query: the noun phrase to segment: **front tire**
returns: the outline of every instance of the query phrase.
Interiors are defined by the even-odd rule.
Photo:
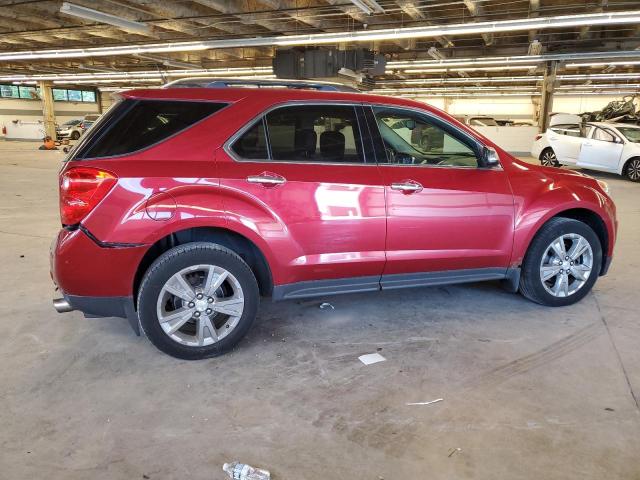
[[[585,297],[596,282],[602,263],[602,247],[596,234],[589,226],[577,220],[557,217],[548,221],[535,236],[528,250],[523,263],[520,291],[525,297],[539,304],[550,306],[563,306],[575,303]]]
[[[80,137],[80,133],[76,131],[73,131],[70,136],[71,139],[74,140],[78,140]]]
[[[633,158],[629,160],[625,166],[624,173],[626,177],[630,180],[634,182],[640,182],[640,158]]]
[[[554,167],[559,167],[561,166],[557,159],[555,152],[550,148],[545,148],[541,153],[539,159],[543,166]]]
[[[162,254],[150,267],[142,280],[138,298],[138,312],[142,328],[149,339],[160,350],[176,358],[194,360],[217,356],[228,352],[242,339],[255,319],[259,302],[259,291],[255,277],[247,264],[234,252],[219,245],[203,242],[197,242],[178,246]]]

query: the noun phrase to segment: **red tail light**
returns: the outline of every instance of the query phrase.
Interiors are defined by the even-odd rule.
[[[61,220],[63,225],[74,225],[78,223],[101,201],[117,182],[117,177],[112,173],[94,168],[88,167],[76,167],[68,170],[61,175],[59,184],[60,202],[60,210]]]
[[[536,141],[542,138],[542,134],[537,134],[535,137],[535,141]]]

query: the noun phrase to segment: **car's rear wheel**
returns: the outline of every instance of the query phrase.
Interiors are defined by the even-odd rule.
[[[80,133],[76,131],[73,131],[70,136],[71,139],[74,140],[78,140],[80,137]]]
[[[624,173],[628,179],[634,182],[640,182],[640,158],[634,158],[629,160],[625,166],[625,170]]]
[[[541,153],[539,159],[543,166],[557,167],[561,166],[557,159],[555,152],[550,148],[545,148]]]
[[[235,346],[245,334],[255,318],[259,301],[259,292],[256,280],[251,270],[241,257],[225,247],[209,243],[199,242],[178,246],[164,253],[151,266],[143,278],[138,298],[138,310],[142,328],[152,343],[162,351],[177,358],[193,360],[216,356],[225,353]]]
[[[602,250],[600,242],[594,231],[587,225],[577,220],[565,218],[553,218],[542,227],[533,240],[523,262],[520,290],[523,295],[534,302],[550,306],[561,306],[573,304],[583,298],[592,288],[598,276],[602,260]]]

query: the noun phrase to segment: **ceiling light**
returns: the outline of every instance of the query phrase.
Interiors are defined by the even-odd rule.
[[[582,63],[571,63],[564,65],[568,68],[593,67],[612,66],[625,66],[640,65],[640,61],[617,61],[611,62],[604,62]]]
[[[69,15],[101,23],[109,24],[130,31],[144,33],[149,33],[150,29],[149,25],[140,22],[128,20],[117,16],[101,12],[96,10],[73,4],[67,2],[63,2],[59,12]]]
[[[403,72],[408,74],[413,73],[439,73],[451,71],[452,72],[463,72],[486,71],[496,71],[519,70],[528,70],[538,68],[534,65],[506,65],[498,67],[483,66],[473,67],[456,67],[452,68],[426,69],[422,68],[414,69],[404,69]]]
[[[83,48],[11,52],[0,53],[0,61],[88,57],[93,56],[106,56],[203,50],[207,49],[276,46],[312,45],[404,39],[411,38],[430,38],[446,35],[461,35],[531,30],[540,29],[619,24],[632,24],[640,22],[640,10],[630,11],[547,17],[537,17],[514,20],[453,24],[441,26],[423,26],[347,32],[322,33],[298,35],[285,35],[270,37],[238,38],[218,40],[179,42],[170,42],[140,45],[129,45]]]

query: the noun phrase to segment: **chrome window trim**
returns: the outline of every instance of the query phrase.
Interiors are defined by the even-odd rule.
[[[390,104],[385,104],[373,103],[365,105],[371,107],[375,119],[375,112],[373,108],[377,107],[384,108],[391,108],[399,110],[403,110],[425,115],[429,118],[434,118],[449,125],[458,133],[472,142],[483,147],[489,147],[475,137],[451,122],[427,110],[420,109],[415,107],[403,106],[398,106]],[[482,167],[478,158],[476,157],[478,164],[477,166],[468,166],[438,165],[420,164],[414,165],[383,163],[376,162],[381,166],[406,167],[435,168],[468,169],[481,170],[504,171],[500,157],[499,160],[499,165],[492,167]]]
[[[353,166],[378,166],[375,157],[373,162],[369,162],[365,154],[364,140],[363,130],[357,115],[355,109],[364,105],[360,102],[346,101],[323,101],[319,100],[307,101],[287,101],[272,105],[255,116],[250,121],[246,123],[227,140],[223,145],[223,149],[232,160],[242,163],[288,164],[303,165],[330,165]],[[262,159],[244,159],[237,156],[231,147],[234,142],[262,119],[264,124],[268,152],[271,154],[271,150],[270,143],[266,121],[266,116],[271,112],[277,109],[291,106],[353,106],[360,136],[360,141],[364,162],[331,162],[309,161],[282,160]]]

